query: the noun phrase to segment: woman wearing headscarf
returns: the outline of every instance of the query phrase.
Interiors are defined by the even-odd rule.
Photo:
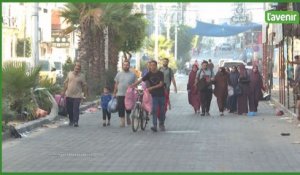
[[[224,110],[227,98],[228,92],[228,73],[227,73],[225,68],[224,67],[220,67],[218,72],[215,77],[214,82],[215,85],[214,94],[216,96],[219,109],[220,115],[220,116],[224,116]]]
[[[201,106],[200,97],[200,93],[197,87],[198,86],[194,86],[196,78],[196,76],[198,69],[199,69],[197,64],[194,64],[192,68],[192,70],[189,75],[189,80],[187,85],[188,95],[189,104],[191,104],[193,106],[195,114],[198,112],[200,112],[200,104]]]
[[[262,77],[258,70],[258,66],[256,65],[254,65],[250,74],[250,82],[249,97],[249,108],[250,114],[248,115],[256,115],[258,104],[259,101],[262,97],[262,91],[260,90],[264,90]]]
[[[239,74],[236,66],[233,66],[229,75],[229,86],[233,86],[232,87],[234,90],[238,84],[238,82]],[[237,112],[237,97],[239,97],[235,94],[231,95],[233,96],[230,96],[228,101],[229,105],[228,104],[229,109],[229,113],[233,113]]]
[[[248,99],[249,85],[250,79],[249,81],[249,76],[245,67],[246,66],[242,64],[240,65],[239,66],[239,72],[238,85],[236,86],[239,86],[241,90],[241,94],[238,95],[237,104],[237,110],[239,115],[247,115],[248,111]]]

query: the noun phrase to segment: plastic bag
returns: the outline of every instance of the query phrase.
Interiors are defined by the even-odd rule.
[[[232,86],[228,86],[228,96],[230,96],[234,95],[234,90]]]
[[[62,116],[67,116],[68,112],[67,114],[66,102],[66,98],[60,95],[55,95],[55,101],[57,102],[58,106],[58,114]]]
[[[240,85],[239,84],[235,87],[234,92],[234,94],[237,95],[242,95],[243,91],[242,93],[242,89]]]
[[[142,108],[148,112],[149,113],[151,113],[152,109],[152,97],[148,89],[145,89],[144,91],[142,104]]]
[[[125,95],[125,106],[126,110],[132,110],[136,102],[137,98],[137,96],[135,92],[134,88],[129,87],[129,89],[128,87]]]
[[[117,101],[116,97],[114,97],[109,101],[108,106],[108,108],[107,109],[109,113],[114,113],[118,111],[117,108]]]

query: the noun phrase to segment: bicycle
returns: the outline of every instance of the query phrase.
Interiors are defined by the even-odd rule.
[[[140,125],[141,130],[143,130],[144,131],[149,120],[148,113],[148,112],[143,109],[142,104],[143,94],[143,90],[141,86],[138,86],[135,90],[137,94],[137,100],[131,114],[132,124],[132,128],[133,132],[136,132]]]

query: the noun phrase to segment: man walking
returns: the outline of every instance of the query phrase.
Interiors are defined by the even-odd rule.
[[[171,82],[173,83],[174,87],[175,93],[177,93],[177,89],[176,82],[174,76],[173,70],[172,69],[168,67],[169,61],[167,58],[164,58],[163,61],[163,68],[162,66],[159,70],[163,73],[164,77],[164,83],[167,99],[171,99],[169,98]],[[171,103],[169,101],[169,109]]]
[[[288,64],[296,64],[297,66],[295,72],[295,76],[294,83],[292,83],[293,85],[294,90],[295,88],[294,93],[298,93],[296,94],[295,94],[297,99],[297,103],[298,113],[297,118],[300,122],[300,91],[299,93],[300,85],[300,55],[296,55],[294,58],[295,61],[288,61]]]
[[[87,84],[84,76],[81,72],[80,74],[81,68],[80,62],[76,62],[75,64],[74,71],[69,72],[66,79],[64,83],[64,88],[62,94],[62,96],[66,96],[66,101],[67,111],[69,115],[69,126],[79,127],[78,126],[79,116],[79,110],[81,99],[83,98],[82,93],[84,93],[84,97],[88,96],[87,95]]]
[[[125,127],[125,111],[126,111],[127,125],[130,125],[131,123],[130,116],[131,110],[126,110],[125,108],[125,97],[126,91],[129,85],[133,84],[136,80],[136,75],[132,72],[130,70],[130,62],[126,60],[127,61],[124,61],[122,66],[123,70],[123,71],[117,73],[116,78],[115,76],[114,96],[118,97],[117,98],[118,107],[118,111],[120,119],[120,127]]]
[[[210,116],[209,109],[210,111],[210,106],[212,98],[212,82],[214,79],[214,72],[210,69],[208,67],[208,62],[204,60],[202,63],[202,69],[200,69],[198,70],[195,82],[195,84],[193,85],[197,86],[198,82],[201,83],[206,84],[203,86],[204,88],[199,89],[201,94],[201,104],[202,112],[201,116],[206,116],[204,115]]]
[[[153,123],[153,127],[151,127],[152,132],[157,132],[157,118],[159,118],[159,127],[161,131],[165,131],[165,115],[164,108],[165,104],[164,89],[164,76],[162,72],[158,71],[157,66],[157,62],[153,60],[151,61],[150,62],[150,72],[147,73],[142,79],[137,81],[131,86],[136,86],[143,81],[148,81],[150,86],[148,89],[150,91],[152,98],[152,105]],[[157,114],[160,109],[159,116]]]
[[[212,70],[210,71],[214,71],[214,65],[211,60],[210,58],[208,61],[208,68]]]

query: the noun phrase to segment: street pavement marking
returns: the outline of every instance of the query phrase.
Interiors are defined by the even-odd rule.
[[[59,153],[55,154],[51,154],[48,156],[63,157],[96,157],[91,153]]]
[[[177,93],[187,93],[187,91],[185,90],[183,91],[177,91]],[[171,90],[171,92],[170,90],[171,94],[177,94],[175,92]]]
[[[187,134],[200,133],[200,131],[194,130],[187,130],[183,131],[166,131],[166,133],[182,134]]]

